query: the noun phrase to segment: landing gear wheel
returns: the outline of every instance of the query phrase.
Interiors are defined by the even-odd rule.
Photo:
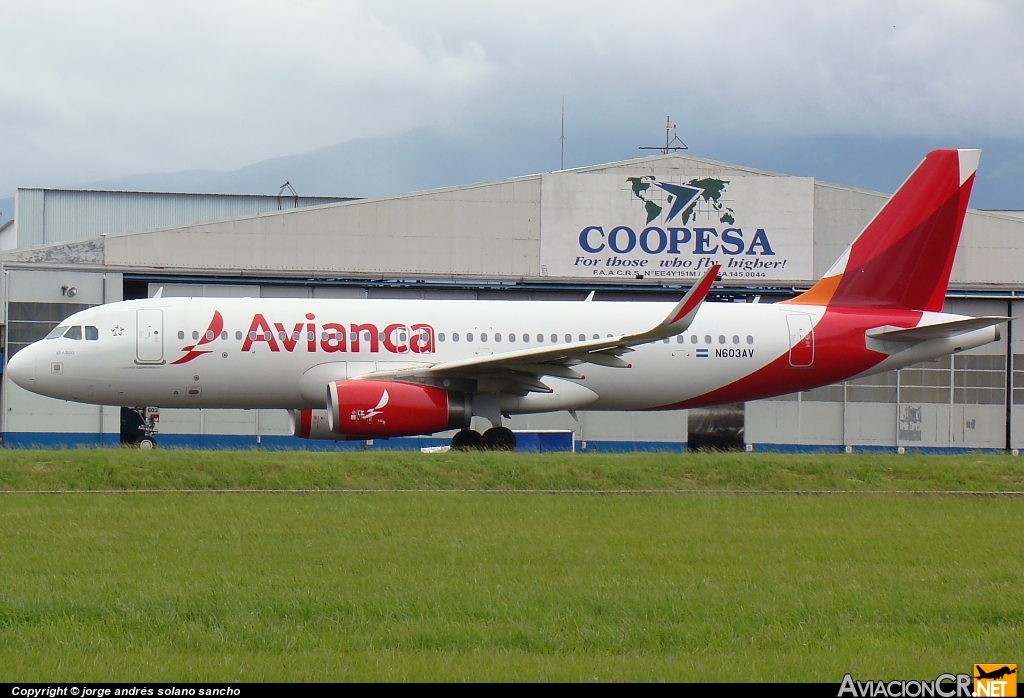
[[[482,438],[484,446],[487,450],[508,451],[514,451],[516,447],[516,436],[510,429],[503,427],[494,427],[489,429],[484,433]]]
[[[151,436],[145,435],[138,438],[135,442],[136,447],[142,450],[152,450],[157,448],[157,441]]]
[[[470,429],[465,429],[456,433],[452,438],[451,447],[455,450],[478,450],[484,446],[484,437],[477,431]]]

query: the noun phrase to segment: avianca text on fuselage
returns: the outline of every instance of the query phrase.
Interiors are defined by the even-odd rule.
[[[435,352],[435,331],[431,325],[424,323],[405,324],[393,323],[380,328],[372,323],[352,323],[326,322],[317,324],[314,313],[306,313],[304,321],[291,323],[269,322],[262,313],[255,313],[245,335],[241,350],[248,353],[264,343],[270,352],[288,352],[303,351],[309,353],[323,352],[328,353],[350,352],[355,353],[366,350],[372,353],[386,352],[396,354],[431,354]]]

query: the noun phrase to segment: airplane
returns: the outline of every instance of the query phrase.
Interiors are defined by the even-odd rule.
[[[997,680],[1009,675],[1016,674],[1016,668],[1011,669],[1009,666],[1005,665],[990,672],[987,672],[981,669],[980,665],[975,665],[976,673],[975,679],[990,679]]]
[[[674,410],[769,398],[899,368],[998,341],[1004,317],[971,317],[941,312],[981,150],[947,149],[930,152],[818,283],[796,298],[776,303],[704,303],[720,269],[712,265],[678,303],[573,301],[502,301],[355,299],[172,298],[163,296],[99,305],[71,315],[43,339],[11,356],[6,369],[14,383],[34,393],[70,401],[132,407],[145,419],[139,447],[154,448],[158,408],[280,408],[290,410],[294,435],[304,439],[361,440],[432,434],[454,429],[453,448],[513,449],[517,439],[501,420],[512,415],[581,410]],[[476,415],[492,425],[482,434],[468,427]]]

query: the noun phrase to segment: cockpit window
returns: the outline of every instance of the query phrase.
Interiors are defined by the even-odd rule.
[[[70,326],[63,336],[66,338],[76,340],[82,340],[82,326]]]
[[[94,326],[85,326],[85,340],[98,340],[99,334],[98,328]]]
[[[51,331],[46,337],[46,339],[51,339],[63,336],[63,335],[67,330],[69,326],[58,326]]]

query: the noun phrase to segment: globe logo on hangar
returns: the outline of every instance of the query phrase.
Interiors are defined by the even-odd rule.
[[[668,209],[664,222],[669,223],[678,218],[684,226],[696,218],[701,201],[707,206],[707,215],[717,215],[720,223],[735,224],[734,210],[725,204],[723,197],[730,181],[713,178],[692,179],[685,183],[660,182],[652,175],[625,178],[633,197],[641,203],[646,213],[646,224],[648,225],[664,214],[667,205]]]

